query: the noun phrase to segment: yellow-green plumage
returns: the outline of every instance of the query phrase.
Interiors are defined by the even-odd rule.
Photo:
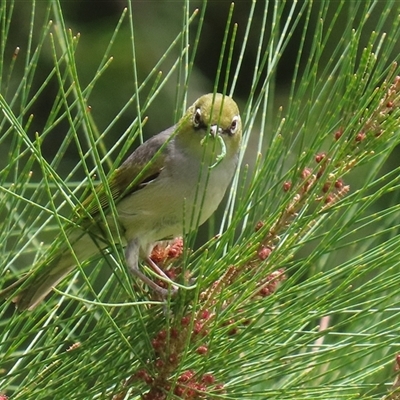
[[[119,236],[126,247],[126,257],[127,265],[133,273],[153,286],[154,284],[138,270],[138,258],[147,256],[153,244],[158,241],[175,237],[192,230],[206,221],[217,208],[223,197],[236,169],[242,132],[239,110],[235,102],[227,96],[209,94],[201,97],[189,108],[179,122],[174,126],[153,137],[137,148],[111,176],[108,183],[109,189],[115,202],[118,215],[118,223],[116,227],[114,218],[108,211],[109,204],[108,191],[101,185],[83,202],[81,208],[76,211],[81,217],[78,222],[82,229],[75,227],[67,229],[69,241],[79,262],[82,262],[110,246],[110,240],[104,233],[106,228],[98,215],[101,207],[107,215],[107,228],[112,234],[114,242]],[[10,288],[6,288],[0,295],[11,295],[19,310],[34,308],[46,295],[55,286],[75,267],[76,261],[66,244],[63,250],[33,268],[31,272]],[[219,163],[214,163],[221,152],[221,144],[216,138],[219,134],[226,146],[226,153]],[[17,286],[21,287],[15,292]]]

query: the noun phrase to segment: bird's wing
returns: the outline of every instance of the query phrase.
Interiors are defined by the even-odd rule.
[[[175,125],[153,137],[148,140],[136,149],[128,158],[110,177],[108,181],[109,192],[107,191],[102,183],[97,186],[94,193],[91,193],[82,203],[78,210],[78,214],[84,218],[89,215],[94,216],[102,209],[106,209],[110,202],[108,194],[111,193],[113,200],[120,200],[129,194],[139,190],[159,175],[164,166],[164,161],[166,156],[165,145],[168,140],[175,130]]]

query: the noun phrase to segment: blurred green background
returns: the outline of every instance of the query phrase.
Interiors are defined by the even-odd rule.
[[[87,85],[93,77],[107,47],[116,25],[127,3],[115,0],[93,1],[61,1],[66,24],[74,35],[81,33],[76,54],[81,86]],[[133,18],[139,83],[142,82],[165,52],[182,28],[185,1],[159,1],[132,1]],[[129,21],[126,17],[110,53],[113,57],[112,63],[97,84],[89,100],[93,117],[100,131],[103,131],[135,91]],[[188,105],[202,94],[212,91],[216,75],[220,52],[231,1],[220,0],[207,2],[205,18],[192,75],[189,84]],[[146,114],[149,118],[144,131],[145,137],[151,136],[174,123],[175,96],[177,79],[175,74],[150,107]],[[264,7],[264,2],[260,2],[256,5],[248,45],[244,57],[242,70],[239,76],[234,96],[238,103],[243,105],[250,90]],[[21,48],[14,68],[13,77],[17,85],[24,67],[24,56],[29,38],[29,25],[32,9],[28,2],[20,2],[13,15],[11,33],[8,38],[8,53],[11,58],[16,46]],[[282,58],[276,73],[278,104],[283,103],[290,83],[300,35],[294,35]],[[58,83],[54,79],[32,108],[31,112],[35,117],[30,131],[40,133],[52,106]],[[251,1],[239,1],[235,3],[232,21],[238,25],[233,64],[237,61],[251,7]],[[54,64],[51,53],[46,51],[47,59],[42,55],[33,87],[37,87],[47,76]],[[127,128],[136,115],[135,107],[131,106],[131,116],[126,112],[114,126],[112,135],[108,135],[107,140],[114,143],[120,132]],[[52,136],[52,141],[43,142],[43,155],[52,158],[62,140],[63,125],[59,125],[60,137]],[[47,0],[36,3],[35,18],[38,33],[42,24],[48,4]],[[164,77],[168,72],[168,68],[179,55],[179,46],[168,57],[162,70]],[[189,8],[189,15],[196,9],[204,7],[201,1],[191,1]],[[191,26],[192,36],[190,40],[192,44],[198,23],[198,17]],[[73,164],[74,155],[72,148],[69,155]],[[33,46],[39,38],[33,36]],[[266,32],[265,44],[270,33]],[[223,89],[221,80],[219,90]],[[66,121],[64,128],[68,128]]]
[[[100,1],[61,1],[66,25],[74,35],[80,34],[76,57],[81,86],[85,87],[93,78],[106,50],[115,28],[128,2],[121,0],[108,0]],[[131,1],[135,36],[138,83],[143,81],[182,29],[184,21],[184,1],[159,0],[155,1]],[[97,83],[88,101],[91,108],[91,114],[100,132],[105,129],[135,92],[129,20],[126,16],[110,53],[114,60]],[[212,0],[204,4],[200,1],[190,1],[188,13],[192,14],[196,8],[205,9],[205,18],[189,84],[188,105],[201,95],[213,90],[227,19],[232,2],[225,0]],[[15,47],[21,47],[16,61],[8,94],[9,99],[22,77],[29,38],[29,27],[33,8],[30,2],[20,1],[14,9],[7,46],[10,64]],[[174,114],[177,101],[176,96],[178,78],[177,71],[144,114],[150,117],[143,130],[145,139],[172,125],[175,121]],[[234,97],[242,109],[250,91],[262,23],[265,3],[261,1],[256,4],[252,24],[240,74],[235,89]],[[301,21],[286,46],[272,80],[275,86],[274,109],[286,104],[302,33]],[[50,112],[59,83],[54,78],[29,110],[35,116],[29,131],[33,138],[36,132],[41,132]],[[231,22],[238,24],[232,65],[236,66],[252,5],[252,1],[236,1]],[[356,2],[346,2],[336,24],[337,29],[329,37],[329,44],[322,58],[329,60],[343,33],[340,29],[341,22],[358,12]],[[111,132],[104,140],[110,148],[136,117],[136,105],[132,104],[127,112],[115,121]],[[39,87],[54,66],[48,37],[47,37],[33,84],[32,92]],[[52,133],[42,144],[42,151],[47,160],[53,159],[63,139],[63,133],[70,127],[65,119],[57,128],[57,134]],[[45,17],[49,2],[40,0],[35,6],[35,22],[38,36],[43,25],[48,22]],[[59,174],[66,174],[73,168],[78,157],[75,146],[70,146],[63,159]],[[178,45],[168,56],[161,69],[164,77],[181,52]],[[270,2],[268,17],[272,24],[273,7],[284,7],[285,12],[289,12],[292,1],[284,2]],[[382,1],[370,16],[371,31],[385,6]],[[305,45],[299,65],[305,65],[312,38],[306,35]],[[192,47],[199,21],[197,17],[191,25],[189,41]],[[318,6],[311,11],[310,33],[318,17]],[[337,9],[337,3],[332,1],[326,19],[333,18]],[[247,160],[251,164],[254,157],[250,143]],[[269,31],[265,31],[264,45],[268,40]],[[365,42],[371,33],[365,28]],[[39,38],[34,36],[32,42],[34,48]],[[76,175],[77,179],[85,177],[82,171]],[[0,164],[6,163],[6,157],[0,157]],[[389,163],[398,163],[394,155]],[[222,90],[223,76],[217,89]],[[132,145],[132,149],[140,143],[136,141]],[[2,145],[0,153],[7,149]],[[400,52],[397,44],[396,53]]]

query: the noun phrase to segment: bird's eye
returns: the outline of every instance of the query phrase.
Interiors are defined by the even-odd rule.
[[[239,117],[237,116],[235,116],[232,121],[230,128],[230,132],[232,135],[236,133],[238,129],[239,125]]]
[[[200,108],[197,108],[194,114],[193,120],[193,124],[195,128],[199,127],[201,122],[201,112]]]

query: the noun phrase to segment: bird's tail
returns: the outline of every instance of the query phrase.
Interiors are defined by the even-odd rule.
[[[75,267],[76,263],[73,258],[69,253],[64,253],[59,255],[50,261],[42,264],[2,291],[0,291],[0,298],[5,297],[11,297],[17,308],[21,311],[34,309],[63,278]]]
[[[68,239],[73,248],[74,256],[68,247],[63,242],[54,253],[35,267],[23,277],[13,284],[0,292],[0,298],[11,298],[20,311],[34,309],[61,280],[75,268],[77,258],[81,263],[90,258],[95,254],[107,247],[108,242],[99,235],[95,236],[92,234],[85,233],[81,230],[74,230],[68,234]]]

